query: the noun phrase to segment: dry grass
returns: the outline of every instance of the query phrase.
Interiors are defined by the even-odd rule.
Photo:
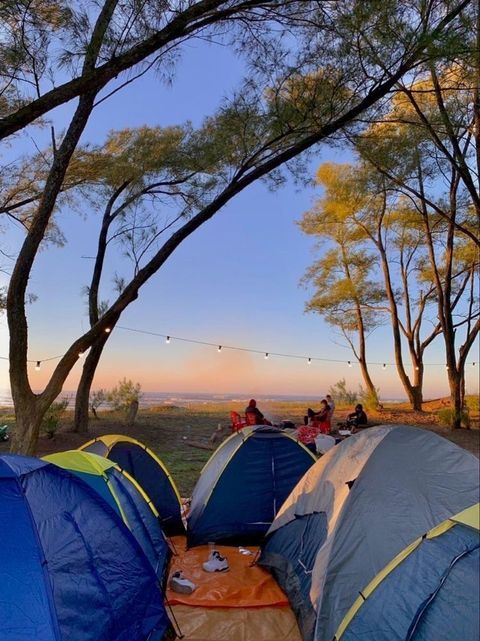
[[[229,426],[229,410],[243,411],[245,406],[234,403],[207,403],[191,404],[188,408],[169,406],[152,407],[140,410],[135,426],[127,429],[123,423],[123,417],[116,413],[107,411],[101,412],[99,420],[91,419],[88,435],[72,433],[72,415],[67,414],[61,428],[52,440],[43,435],[39,440],[38,456],[54,452],[78,447],[88,439],[107,433],[122,433],[134,437],[143,442],[158,454],[170,470],[183,496],[189,495],[204,464],[210,455],[210,451],[189,446],[192,441],[208,445],[210,437],[219,424]],[[369,418],[372,424],[409,424],[434,431],[479,456],[480,434],[478,427],[478,408],[472,412],[472,429],[453,430],[439,425],[435,412],[449,406],[445,398],[425,403],[425,412],[414,412],[405,405],[399,404],[386,405],[381,412],[369,412]],[[295,402],[272,402],[262,403],[260,410],[274,422],[290,420],[296,423],[301,422],[307,404]],[[351,408],[338,408],[333,421],[342,421]],[[14,424],[14,417],[4,409],[0,416],[0,422]],[[0,443],[0,452],[8,452],[8,443]],[[319,403],[312,401],[314,408]]]

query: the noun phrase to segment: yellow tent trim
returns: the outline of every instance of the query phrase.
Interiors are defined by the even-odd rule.
[[[149,507],[156,518],[158,518],[159,514],[149,496],[137,481],[125,470],[121,469],[119,465],[115,462],[93,453],[80,450],[68,450],[42,457],[45,460],[70,470],[86,473],[91,473],[93,469],[104,478],[120,510],[123,520],[126,522],[121,506],[114,489],[109,482],[108,476],[104,473],[109,469],[114,468],[128,480],[142,497]]]
[[[479,503],[471,507],[450,518],[457,523],[461,523],[472,528],[480,531],[480,503]]]
[[[471,525],[479,530],[478,521],[480,503],[467,509],[455,516],[451,517],[433,528],[423,536],[418,538],[396,556],[377,574],[356,599],[348,611],[340,624],[334,637],[334,641],[339,641],[353,618],[366,600],[384,579],[415,550],[419,547],[425,538],[431,539],[441,535],[459,523],[470,525],[470,521],[473,523],[476,515],[477,519],[477,525]]]
[[[65,469],[86,474],[101,476],[106,484],[116,504],[123,522],[131,529],[130,525],[117,494],[111,484],[106,472],[108,469],[115,468],[122,473],[118,465],[114,462],[92,453],[76,450],[70,450],[45,456],[43,459]]]
[[[144,450],[154,459],[164,472],[169,480],[180,505],[182,503],[179,491],[173,479],[168,470],[163,463],[152,450],[139,441],[131,437],[120,435],[106,435],[94,438],[82,445],[79,449],[84,450],[96,442],[103,442],[109,452],[117,442],[129,442],[134,444]]]

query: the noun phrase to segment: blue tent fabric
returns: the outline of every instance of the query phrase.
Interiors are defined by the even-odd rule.
[[[171,553],[160,525],[159,521],[135,487],[127,478],[114,468],[112,468],[106,472],[110,482],[121,504],[130,527],[135,537],[140,544],[163,586],[166,578],[168,563]]]
[[[327,533],[327,521],[325,512],[315,512],[307,515],[296,515],[295,519],[284,525],[272,536],[267,538],[262,548],[262,559],[268,558],[268,567],[282,589],[288,594],[290,603],[302,629],[312,632],[315,624],[315,613],[309,598],[312,579],[312,573],[318,551],[325,540]]]
[[[0,560],[0,601],[2,608],[0,619],[0,640],[7,641],[142,641],[155,629],[162,635],[170,627],[154,572],[136,540],[115,512],[86,484],[61,468],[33,458],[6,455],[0,458],[0,538],[2,545]]]
[[[342,641],[428,641],[451,641],[458,638],[464,641],[476,641],[480,638],[479,617],[471,617],[472,612],[478,612],[480,602],[478,573],[479,567],[479,536],[477,531],[462,525],[457,525],[440,536],[423,540],[420,546],[389,574],[369,597],[353,618],[342,637]],[[406,585],[410,586],[408,590],[400,588]],[[377,621],[376,625],[372,627],[372,621]]]
[[[262,539],[283,503],[297,482],[315,461],[313,456],[293,439],[277,429],[255,428],[245,435],[234,436],[216,451],[205,467],[193,493],[187,528],[187,542],[189,546],[201,545],[210,541],[227,544],[256,544]]]
[[[163,530],[167,536],[185,534],[185,529],[181,515],[181,505],[169,478],[157,462],[142,445],[131,440],[117,441],[110,448],[100,438],[81,447],[86,451],[106,457],[115,462],[135,479],[149,496],[160,515],[160,522]]]

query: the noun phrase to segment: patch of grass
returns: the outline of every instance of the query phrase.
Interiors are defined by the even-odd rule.
[[[478,415],[480,412],[480,396],[478,395],[468,395],[465,397],[465,401],[467,405],[469,411],[474,415]]]

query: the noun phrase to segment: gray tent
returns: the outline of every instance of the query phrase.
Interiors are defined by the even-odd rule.
[[[475,456],[431,432],[404,426],[375,427],[348,439],[325,454],[303,478],[286,501],[268,533],[259,563],[271,569],[287,595],[297,615],[304,639],[319,641],[345,640],[381,641],[478,639],[478,584],[478,528],[450,518],[479,502],[479,461]],[[434,539],[424,535],[443,522],[449,525]],[[384,569],[398,555],[406,560],[393,571]],[[455,595],[447,607],[438,605],[449,595]],[[387,609],[393,594],[398,601],[395,607]],[[365,607],[358,608],[357,596],[362,603],[370,595]],[[455,604],[463,600],[467,607],[457,608]],[[383,577],[380,586],[375,589],[379,576]],[[425,628],[425,621],[434,628]]]

